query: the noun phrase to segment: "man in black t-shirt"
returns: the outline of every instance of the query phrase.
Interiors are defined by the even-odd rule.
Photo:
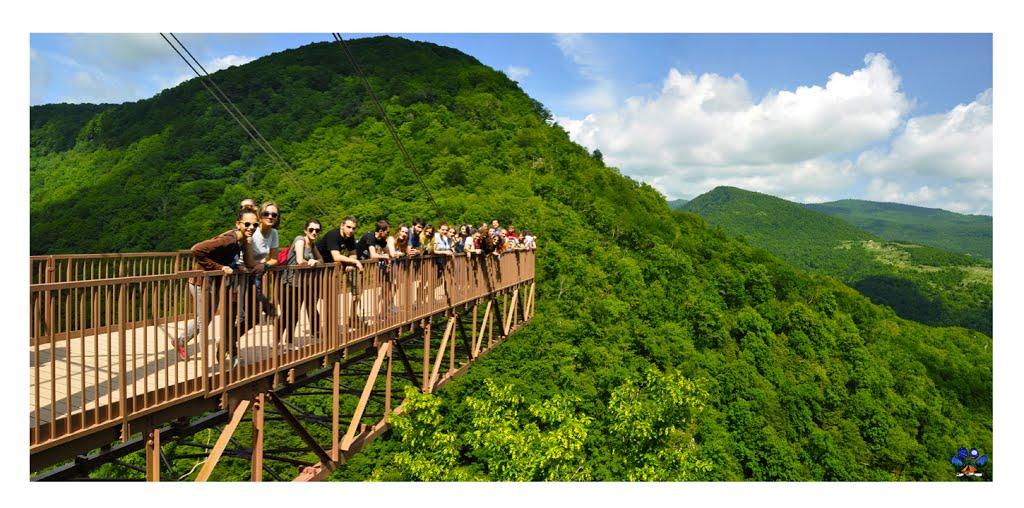
[[[347,292],[350,296],[346,299],[342,296],[342,306],[348,318],[343,318],[350,328],[354,330],[357,323],[357,313],[359,296],[361,292],[363,267],[356,256],[357,244],[354,233],[357,223],[356,217],[348,216],[343,221],[340,227],[327,232],[315,245],[326,262],[342,263],[345,267]]]
[[[387,252],[387,242],[390,226],[387,220],[381,219],[376,222],[374,232],[368,232],[361,236],[356,245],[356,252],[359,260],[374,259],[378,259],[385,260],[390,258]]]
[[[356,270],[363,271],[362,266],[356,255],[357,245],[354,234],[357,222],[354,216],[349,216],[344,219],[339,229],[333,229],[329,231],[317,242],[316,246],[324,260],[328,262],[344,263],[346,271]]]

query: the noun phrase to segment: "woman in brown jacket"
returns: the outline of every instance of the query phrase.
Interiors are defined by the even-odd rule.
[[[191,251],[195,258],[194,270],[223,272],[223,278],[228,280],[229,287],[233,287],[239,293],[236,302],[244,302],[247,285],[246,281],[238,281],[237,277],[248,272],[262,272],[264,268],[253,259],[251,241],[253,233],[260,224],[255,211],[244,209],[238,213],[234,230],[193,245]],[[196,304],[196,319],[188,322],[185,333],[176,339],[176,351],[179,358],[185,360],[188,356],[187,345],[204,326],[202,319],[204,294],[211,299],[213,310],[217,305],[218,291],[221,278],[196,277],[189,281],[188,289]],[[236,321],[232,327],[227,323],[222,324],[221,337],[229,337],[229,354],[235,356],[236,344],[239,330],[248,330],[248,318],[245,314],[245,305],[236,305]]]

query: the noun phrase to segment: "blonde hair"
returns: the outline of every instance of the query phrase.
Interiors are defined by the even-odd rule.
[[[266,201],[260,206],[259,211],[258,217],[262,217],[262,215],[268,207],[272,206],[278,209],[278,216],[274,222],[273,228],[277,229],[280,223],[280,219],[281,217],[280,212],[280,208],[275,201]]]

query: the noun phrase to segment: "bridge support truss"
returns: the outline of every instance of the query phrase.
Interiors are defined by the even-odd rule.
[[[155,481],[172,479],[172,459],[200,459],[201,468],[193,475],[196,482],[217,479],[217,467],[225,457],[250,461],[250,481],[263,481],[265,473],[277,480],[286,480],[281,464],[295,472],[294,481],[314,481],[323,479],[389,428],[390,419],[405,411],[405,400],[395,401],[395,392],[402,393],[407,385],[429,394],[463,373],[531,319],[534,311],[535,282],[531,280],[436,314],[303,364],[297,365],[282,375],[262,378],[224,391],[218,399],[219,409],[200,417],[183,416],[167,427],[136,423],[131,431],[142,432],[141,438],[85,456],[72,463],[36,476],[37,480],[81,478],[101,464],[117,461],[132,451],[145,450],[145,479]],[[282,425],[301,440],[305,448],[273,449],[267,439],[267,424]],[[307,396],[331,397],[329,418],[308,413],[290,399]],[[211,447],[191,440],[196,433],[223,424],[215,443]],[[169,458],[164,449],[172,442],[178,451],[196,445],[206,450],[200,454],[180,454]]]

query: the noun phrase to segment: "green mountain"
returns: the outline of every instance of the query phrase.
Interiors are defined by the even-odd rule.
[[[497,219],[538,233],[537,304],[532,323],[434,396],[411,394],[410,411],[394,419],[394,430],[333,473],[332,479],[475,480],[950,480],[949,456],[962,446],[992,449],[992,339],[961,328],[935,328],[902,319],[830,277],[808,274],[706,225],[699,216],[671,210],[657,190],[621,175],[573,142],[547,111],[507,77],[450,48],[386,37],[349,42],[449,223]],[[335,224],[348,213],[360,218],[360,233],[382,215],[397,223],[418,216],[438,219],[338,46],[319,42],[216,73],[213,77],[296,170],[287,176],[253,145],[194,79],[143,101],[102,108],[91,116],[81,106],[66,106],[86,121],[35,107],[31,109],[32,252],[181,249],[228,228],[240,198],[274,199],[281,205],[283,238],[297,233],[309,215]],[[267,442],[301,448],[303,443],[280,422],[267,421]],[[312,414],[330,413],[330,398],[309,396],[294,401]],[[219,479],[247,479],[249,465],[226,462],[216,472]],[[196,460],[171,458],[174,473],[186,476]],[[99,475],[138,476],[138,471],[112,464]],[[281,451],[296,460],[317,461],[311,453]],[[294,475],[293,467],[268,463],[281,476]]]
[[[891,306],[900,316],[929,324],[964,326],[992,335],[992,275],[990,262],[926,246],[886,241],[843,220],[776,197],[729,187],[719,187],[689,202],[684,209],[698,214],[730,234],[740,235],[751,243],[803,268],[836,277],[869,297],[873,302]]]
[[[676,210],[682,209],[685,204],[690,201],[686,199],[677,199],[675,200],[668,201],[668,204],[671,209]]]
[[[893,203],[886,203],[850,199],[817,204],[808,204],[804,206],[842,219],[885,240],[916,243],[992,261],[992,217],[983,215],[965,215],[944,210]]]

